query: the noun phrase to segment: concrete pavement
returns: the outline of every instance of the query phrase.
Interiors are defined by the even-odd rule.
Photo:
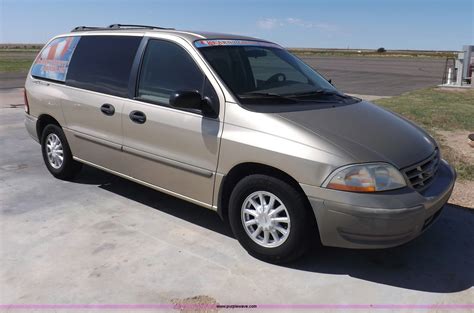
[[[361,251],[330,248],[316,248],[304,259],[286,266],[277,266],[256,260],[244,251],[215,213],[87,166],[78,178],[71,182],[57,180],[50,175],[43,164],[39,145],[28,136],[23,125],[23,109],[1,105],[0,113],[0,304],[132,304],[167,303],[200,295],[223,304],[424,304],[474,304],[474,212],[449,204],[435,225],[418,239],[404,246],[387,250]]]
[[[24,103],[23,88],[13,88],[11,89],[0,89],[0,108],[6,108],[23,107]]]

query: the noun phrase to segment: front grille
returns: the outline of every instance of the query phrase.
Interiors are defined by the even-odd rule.
[[[437,148],[432,155],[426,159],[414,165],[408,167],[403,170],[403,172],[409,183],[411,187],[416,190],[420,191],[428,187],[432,181],[438,169],[440,160],[439,150]]]

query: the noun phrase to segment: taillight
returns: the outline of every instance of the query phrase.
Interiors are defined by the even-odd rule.
[[[24,89],[24,109],[27,114],[29,114],[29,105],[27,95],[26,89]]]

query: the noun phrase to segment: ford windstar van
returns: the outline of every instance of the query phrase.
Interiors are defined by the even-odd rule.
[[[31,136],[40,143],[45,164],[51,174],[60,179],[71,179],[86,164],[213,210],[230,223],[234,235],[245,249],[256,257],[273,262],[286,262],[301,256],[316,237],[323,245],[350,248],[384,248],[400,245],[418,236],[436,220],[451,194],[455,180],[455,171],[441,157],[438,145],[431,136],[411,122],[378,106],[340,92],[321,75],[277,44],[254,38],[216,33],[192,32],[148,26],[115,24],[107,27],[77,27],[70,33],[58,36],[49,41],[34,61],[25,84],[26,127]]]

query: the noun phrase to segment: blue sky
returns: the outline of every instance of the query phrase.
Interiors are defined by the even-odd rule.
[[[56,34],[67,32],[76,25],[106,25],[114,23],[132,23],[158,25],[186,29],[226,32],[259,37],[274,41],[288,47],[363,48],[416,49],[460,50],[463,44],[474,44],[474,15],[473,0],[333,0],[293,1],[268,0],[254,1],[243,0],[237,1],[213,0],[199,1],[103,0],[84,0],[80,1],[62,0],[0,0],[0,43],[43,43]]]

